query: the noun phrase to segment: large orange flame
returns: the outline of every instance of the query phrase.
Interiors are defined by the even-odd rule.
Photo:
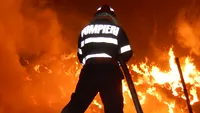
[[[184,100],[186,99],[183,92],[182,85],[180,81],[180,77],[177,66],[175,62],[175,56],[173,51],[173,47],[171,47],[168,52],[169,58],[169,65],[170,69],[164,71],[155,64],[148,65],[148,59],[144,62],[136,64],[132,64],[128,65],[128,66],[133,78],[141,104],[144,110],[150,113],[160,112],[165,113],[187,113],[187,108]],[[58,74],[53,76],[59,76],[63,79],[70,80],[70,81],[58,84],[61,100],[65,100],[62,105],[65,105],[69,101],[70,95],[74,90],[76,83],[77,83],[79,74],[82,67],[78,62],[75,54],[73,53],[69,55],[65,54],[61,55],[60,62],[60,70],[51,69],[51,67],[45,66],[40,64],[36,64],[33,68],[37,75],[42,74],[41,70],[44,69],[49,75],[57,73]],[[181,59],[181,65],[185,81],[188,87],[189,96],[191,105],[192,105],[200,101],[197,94],[197,90],[200,86],[200,71],[196,69],[196,68],[191,57],[187,56],[187,57]],[[125,106],[124,107],[124,111],[128,113],[131,112],[135,112],[134,107],[129,89],[125,80],[123,80],[123,86],[124,102]],[[98,95],[85,113],[93,113],[91,112],[98,113],[103,112],[103,107]],[[32,101],[35,105],[39,105],[38,101],[35,96],[31,96]],[[50,107],[52,107],[55,100],[47,98],[48,102],[47,102]],[[165,107],[165,109],[156,109],[158,103]],[[29,77],[26,77],[27,81],[31,82],[33,78]],[[149,106],[153,106],[154,110],[150,110]],[[148,101],[156,101],[154,102],[150,102]],[[73,64],[74,60],[76,62]],[[72,65],[67,65],[70,63]],[[137,76],[137,79],[134,78]],[[60,79],[57,81],[61,81]],[[152,105],[149,104],[152,103]]]

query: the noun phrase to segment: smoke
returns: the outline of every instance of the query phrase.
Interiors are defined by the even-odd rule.
[[[81,19],[76,12],[64,12],[68,14],[66,15],[55,11],[55,10],[50,3],[53,1],[21,0],[0,0],[0,113],[30,113],[55,112],[55,108],[57,113],[65,103],[66,104],[67,99],[64,102],[60,96],[60,90],[68,90],[61,87],[60,86],[61,83],[65,85],[70,78],[68,77],[62,78],[62,76],[58,77],[59,73],[48,74],[52,72],[45,67],[47,65],[57,72],[62,68],[60,58],[61,54],[66,53],[70,54],[75,51],[77,45],[72,42],[78,40],[73,38],[78,37],[77,28],[69,23],[75,23],[79,19]],[[42,68],[43,73],[38,77],[34,69],[37,64],[41,64],[39,68]],[[65,26],[60,20],[60,15],[68,19]],[[69,65],[68,69],[75,68],[76,65],[72,62],[73,64]],[[72,58],[74,62],[75,61],[74,57],[69,55],[66,59]],[[65,88],[75,88],[69,85],[70,83]],[[54,105],[54,109],[49,109],[49,107]],[[69,73],[75,75],[75,73]],[[59,94],[59,96],[55,94]]]
[[[191,10],[182,10],[179,15],[177,21],[177,35],[176,39],[179,44],[184,48],[186,48],[190,50],[190,52],[198,56],[200,56],[200,35],[199,31],[200,27],[200,16],[198,10],[199,9],[193,9]]]
[[[15,40],[20,38],[22,35],[23,25],[22,27],[23,21],[22,15],[19,13],[20,3],[21,1],[10,0],[8,1],[1,1],[0,6],[0,57],[0,111],[1,113],[8,112],[12,112],[13,103],[19,103],[15,105],[19,110],[20,108],[21,102],[18,102],[18,100],[15,96],[20,98],[19,94],[20,96],[19,90],[22,86],[23,84],[22,79],[24,75],[26,75],[19,61],[19,57],[17,54],[17,49],[15,46]]]

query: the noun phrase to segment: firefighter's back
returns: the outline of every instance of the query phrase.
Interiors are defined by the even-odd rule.
[[[113,63],[117,63],[118,47],[118,36],[120,28],[120,27],[113,24],[108,20],[104,19],[100,19],[91,23],[84,28],[81,32],[81,37],[80,41],[82,49],[83,59],[83,64],[87,64],[91,62],[93,63],[98,62],[96,63],[105,62],[109,62],[109,60]]]

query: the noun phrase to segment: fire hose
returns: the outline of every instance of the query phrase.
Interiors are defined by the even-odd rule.
[[[130,74],[127,66],[125,62],[120,58],[119,57],[119,61],[121,65],[122,69],[124,73],[124,75],[125,77],[130,91],[134,105],[135,105],[135,110],[136,108],[137,113],[143,113],[143,111],[140,103],[138,97],[136,90],[134,85]]]

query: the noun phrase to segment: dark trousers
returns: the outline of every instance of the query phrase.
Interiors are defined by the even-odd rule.
[[[123,102],[122,83],[123,75],[118,65],[108,64],[104,63],[106,64],[89,64],[83,67],[81,71],[80,77],[78,82],[74,93],[72,94],[70,102],[63,108],[62,113],[84,113],[97,94],[99,92],[104,108],[105,113],[123,113]]]

